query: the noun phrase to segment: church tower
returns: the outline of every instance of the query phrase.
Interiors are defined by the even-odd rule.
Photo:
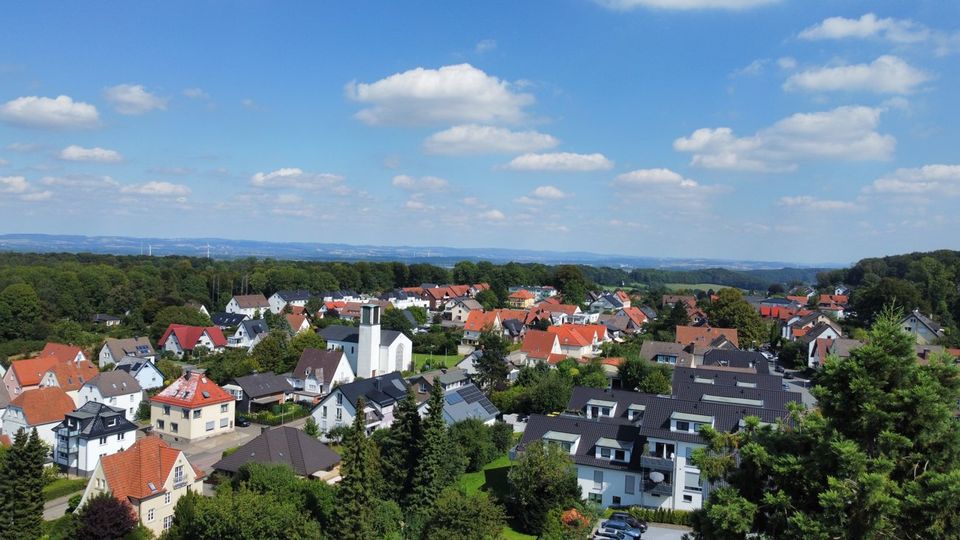
[[[370,378],[380,374],[378,370],[380,362],[381,329],[380,324],[381,307],[376,304],[366,304],[361,306],[361,315],[359,329],[356,375],[363,378]]]

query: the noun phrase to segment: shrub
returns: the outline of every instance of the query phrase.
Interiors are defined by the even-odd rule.
[[[686,526],[691,526],[691,516],[692,512],[677,510],[659,508],[653,509],[637,507],[629,508],[629,513],[637,519],[657,523],[662,523]]]
[[[74,495],[68,500],[68,504],[64,514],[70,514],[79,507],[80,503],[82,499],[82,492]]]

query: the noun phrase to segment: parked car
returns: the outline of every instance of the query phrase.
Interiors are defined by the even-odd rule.
[[[628,540],[633,537],[629,537],[622,532],[617,530],[606,528],[601,527],[593,536],[594,539],[607,540]]]
[[[647,531],[648,525],[646,521],[640,520],[637,519],[627,512],[613,512],[609,518],[609,519],[622,521],[633,527],[645,532]]]
[[[786,379],[793,379],[794,377],[793,373],[789,372],[785,372],[783,378]]]
[[[788,391],[789,389],[790,391],[790,386],[789,384],[784,382],[783,384],[782,382],[782,390]]]
[[[769,361],[775,359],[774,354],[768,351],[761,351],[760,354]]]
[[[249,427],[251,424],[250,420],[245,417],[241,416],[237,418],[235,422],[235,426],[240,427]]]
[[[784,373],[784,369],[781,365],[777,365],[774,370],[778,373]]]
[[[623,533],[627,537],[635,539],[639,539],[642,534],[641,530],[630,526],[630,525],[623,521],[611,519],[601,523],[601,528],[618,531]]]

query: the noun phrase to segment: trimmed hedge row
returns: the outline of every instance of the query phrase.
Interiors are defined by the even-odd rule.
[[[637,519],[649,522],[670,524],[686,526],[691,526],[691,516],[692,512],[679,510],[663,509],[659,508],[655,509],[651,509],[638,507],[629,508],[629,513]]]

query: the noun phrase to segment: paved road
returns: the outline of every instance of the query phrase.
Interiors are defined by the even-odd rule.
[[[681,540],[684,534],[691,531],[689,528],[650,524],[647,531],[642,536],[642,540]]]
[[[45,502],[44,509],[43,518],[45,521],[49,521],[57,519],[65,515],[65,514],[69,499],[76,494],[72,494]]]

